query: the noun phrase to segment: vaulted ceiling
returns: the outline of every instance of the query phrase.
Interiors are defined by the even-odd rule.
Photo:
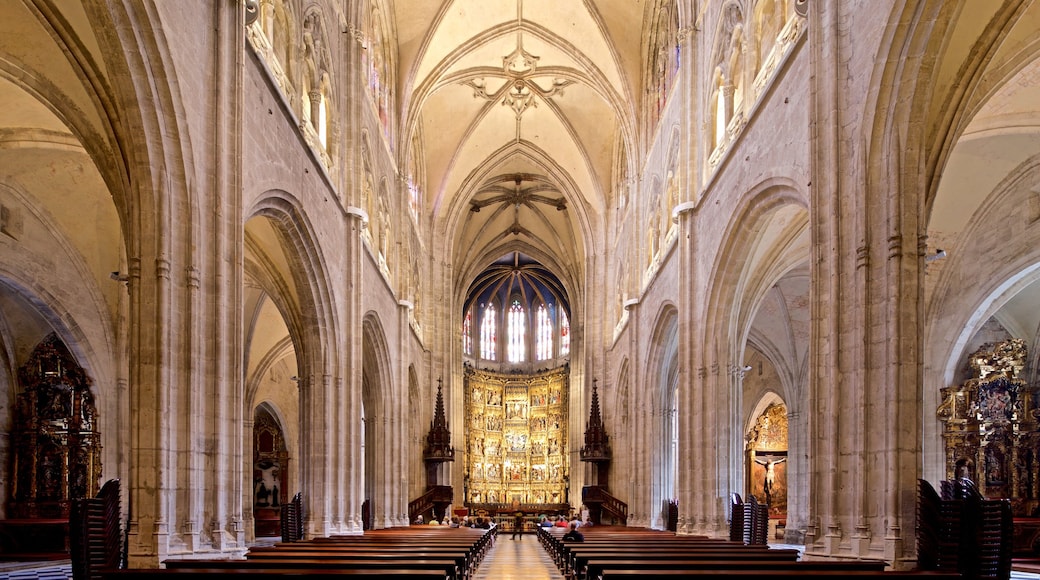
[[[394,6],[405,135],[421,130],[424,139],[427,197],[438,221],[443,220],[454,251],[453,262],[463,269],[480,269],[514,248],[578,275],[587,249],[611,202],[612,169],[616,146],[632,147],[640,80],[642,23],[648,2],[625,0],[444,0],[440,2],[396,2]]]

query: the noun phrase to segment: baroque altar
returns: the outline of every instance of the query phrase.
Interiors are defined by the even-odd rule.
[[[946,479],[969,478],[975,482],[980,492],[987,498],[1009,498],[1015,516],[1035,515],[1038,504],[1038,484],[1036,475],[1040,458],[1037,453],[1040,436],[1038,432],[1036,390],[1020,378],[1027,359],[1025,343],[1020,339],[1010,339],[1001,343],[985,345],[969,357],[969,364],[974,376],[963,384],[941,388],[942,401],[936,413],[943,426]]]
[[[503,373],[466,366],[464,380],[465,412],[465,503],[472,508],[493,511],[503,505],[566,505],[569,472],[567,449],[568,396],[569,366],[529,374]]]

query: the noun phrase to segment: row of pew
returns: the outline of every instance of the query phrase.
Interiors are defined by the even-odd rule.
[[[158,576],[190,576],[195,578],[237,575],[266,579],[283,579],[287,576],[303,576],[309,579],[332,578],[348,578],[352,580],[467,580],[493,544],[498,529],[451,528],[440,526],[412,526],[405,528],[367,531],[363,536],[334,536],[296,542],[281,542],[272,546],[254,547],[248,550],[244,559],[191,559],[165,560],[165,569],[127,569],[106,571],[104,578],[127,580],[141,580]]]
[[[572,580],[618,580],[623,579],[658,580],[686,578],[755,577],[805,577],[821,580],[862,577],[901,580],[906,578],[953,579],[962,577],[957,573],[885,572],[886,562],[873,560],[828,560],[800,561],[798,549],[771,549],[764,545],[747,545],[742,542],[691,536],[679,536],[670,532],[622,527],[599,526],[581,529],[585,538],[583,542],[570,542],[561,540],[566,530],[554,528],[538,528],[539,540],[564,575]]]

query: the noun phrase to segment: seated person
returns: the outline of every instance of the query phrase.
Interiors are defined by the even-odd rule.
[[[552,527],[552,523],[547,517],[543,515],[539,524],[540,527],[547,528]]]
[[[578,531],[577,521],[572,521],[569,525],[569,530],[562,538],[563,541],[584,542],[584,537],[582,533]]]
[[[555,527],[565,528],[568,526],[566,518],[562,516],[557,516],[557,521],[556,519]]]

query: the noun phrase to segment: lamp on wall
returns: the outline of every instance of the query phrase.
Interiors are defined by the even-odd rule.
[[[934,254],[926,254],[925,258],[925,262],[928,263],[947,257],[947,253],[945,250],[937,248]]]

